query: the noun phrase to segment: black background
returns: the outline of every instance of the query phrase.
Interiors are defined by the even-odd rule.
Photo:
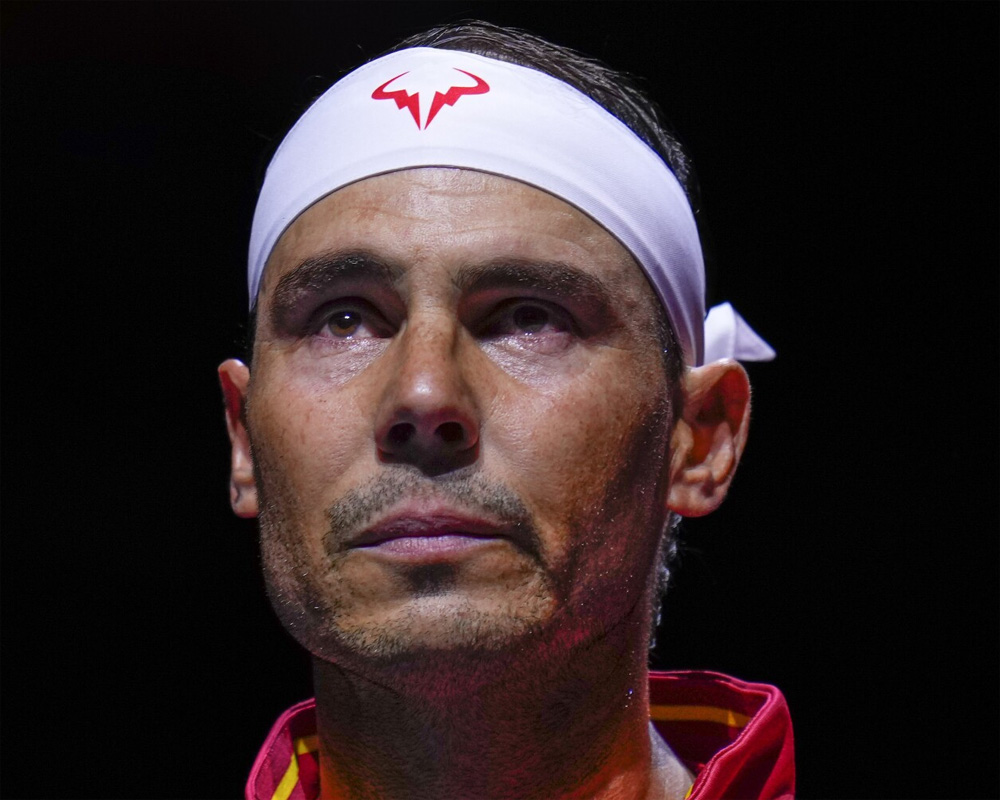
[[[245,307],[244,261],[257,179],[270,145],[309,98],[359,62],[431,24],[471,17],[523,26],[643,76],[694,152],[723,275],[720,290],[777,347],[778,361],[750,367],[756,393],[751,442],[730,500],[716,516],[685,524],[686,552],[665,612],[656,665],[716,669],[783,687],[795,720],[802,797],[991,797],[998,796],[997,391],[997,4],[640,5],[592,3],[28,4],[4,1],[2,15],[3,538],[3,794],[7,797],[238,797],[257,747],[279,710],[310,693],[307,661],[270,615],[259,574],[254,526],[231,517],[227,502],[227,451],[214,366],[237,351]]]

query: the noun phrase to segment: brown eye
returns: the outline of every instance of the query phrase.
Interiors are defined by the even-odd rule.
[[[539,348],[559,348],[568,343],[574,336],[574,325],[569,313],[558,305],[542,300],[515,298],[514,300],[502,303],[490,313],[476,331],[476,335],[488,340],[506,340],[509,347],[528,348],[540,353]]]
[[[348,337],[354,335],[358,330],[362,323],[362,318],[359,312],[351,310],[342,310],[331,314],[327,321],[327,326],[329,330],[334,336],[341,337]]]
[[[531,334],[541,332],[549,324],[551,315],[547,309],[534,305],[521,305],[514,310],[512,316],[513,325],[518,331]]]
[[[341,298],[318,310],[310,329],[313,333],[323,338],[337,340],[358,340],[391,337],[394,333],[394,329],[379,311],[363,298]]]

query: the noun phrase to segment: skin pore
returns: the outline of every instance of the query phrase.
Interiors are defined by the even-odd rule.
[[[220,366],[233,448],[231,498],[237,514],[259,517],[268,591],[282,623],[314,656],[323,797],[560,797],[681,798],[692,777],[649,725],[646,662],[656,558],[669,509],[690,516],[709,512],[722,500],[745,439],[749,393],[743,369],[728,361],[686,373],[684,416],[674,421],[656,330],[656,300],[634,259],[603,228],[562,201],[518,182],[462,169],[418,169],[370,178],[330,194],[301,215],[285,232],[270,258],[260,294],[253,374],[237,360]]]

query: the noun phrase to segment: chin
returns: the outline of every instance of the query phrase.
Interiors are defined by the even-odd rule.
[[[393,661],[412,653],[454,652],[468,650],[491,654],[514,647],[521,640],[538,634],[543,628],[552,603],[538,602],[532,604],[513,602],[491,604],[450,593],[445,595],[413,598],[387,609],[356,616],[344,613],[337,614],[324,625],[328,637],[353,653],[377,660],[389,659]]]
[[[529,654],[534,661],[551,628],[554,603],[551,597],[535,595],[529,603],[524,597],[499,602],[452,593],[412,598],[388,608],[354,613],[342,604],[307,603],[272,590],[272,602],[284,626],[315,659],[403,691],[434,695],[461,694],[512,678],[515,672],[531,673],[532,664],[521,663]]]

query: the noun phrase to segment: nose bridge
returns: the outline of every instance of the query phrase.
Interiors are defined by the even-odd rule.
[[[394,397],[391,401],[415,414],[433,412],[434,408],[459,403],[468,392],[458,360],[459,338],[460,332],[458,322],[442,311],[426,310],[415,314],[408,319],[400,338],[400,351],[395,364]]]
[[[442,310],[428,309],[412,313],[398,334],[395,358],[390,361],[376,420],[376,444],[382,461],[409,463],[432,475],[442,473],[470,464],[478,454],[479,417],[475,396],[463,362],[461,326],[456,317]]]

